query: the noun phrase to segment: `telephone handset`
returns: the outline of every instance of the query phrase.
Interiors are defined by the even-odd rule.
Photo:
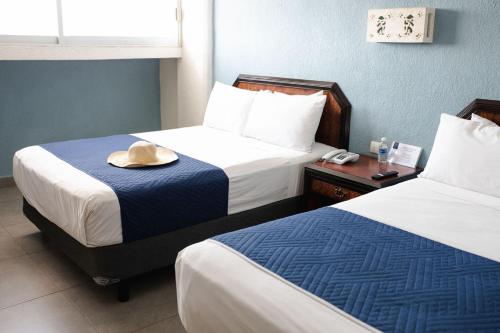
[[[349,162],[356,162],[359,158],[359,154],[348,152],[344,149],[337,149],[325,154],[322,158],[322,160],[329,162],[330,162],[341,165],[346,163]]]

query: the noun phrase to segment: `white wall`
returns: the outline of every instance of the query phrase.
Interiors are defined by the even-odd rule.
[[[202,123],[204,112],[213,83],[213,0],[182,0],[183,21],[182,26],[182,58],[177,60],[163,59],[160,64],[162,100],[162,128],[171,128],[198,125]],[[172,78],[176,74],[177,82],[176,88]],[[174,69],[172,62],[176,62],[176,68]],[[177,101],[171,100],[177,96]]]
[[[160,99],[161,121],[161,129],[170,129],[178,127],[178,118],[177,114],[178,110],[178,94],[177,63],[177,59],[160,59]]]

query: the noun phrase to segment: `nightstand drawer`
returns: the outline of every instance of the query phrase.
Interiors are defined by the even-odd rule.
[[[316,194],[320,194],[327,197],[331,198],[337,202],[349,200],[362,195],[363,193],[358,192],[339,186],[325,182],[316,179],[312,179],[311,184],[311,191]]]

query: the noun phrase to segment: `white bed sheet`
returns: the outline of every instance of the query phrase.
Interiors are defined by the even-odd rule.
[[[172,149],[178,152],[222,168],[229,178],[229,192],[228,213],[232,214],[261,206],[300,194],[304,165],[319,158],[333,148],[316,142],[311,153],[305,153],[283,148],[222,131],[200,126],[179,129],[133,134],[138,137]],[[45,217],[56,224],[86,247],[104,246],[123,243],[119,203],[116,195],[110,187],[59,159],[39,146],[31,146],[15,153],[13,173],[17,185],[29,203],[33,206]]]
[[[176,264],[177,297],[180,318],[190,333],[203,332],[367,332],[375,330],[328,303],[282,279],[271,272],[259,266],[241,254],[215,241],[209,240],[190,246],[179,253]],[[457,248],[500,262],[500,199],[423,179],[415,179],[392,187],[373,192],[355,199],[338,204],[334,206]]]

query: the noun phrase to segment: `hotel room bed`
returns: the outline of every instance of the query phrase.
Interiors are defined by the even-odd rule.
[[[269,271],[231,248],[212,239],[189,247],[179,254],[176,266],[179,315],[187,330],[191,332],[321,332],[327,331],[346,332],[369,332],[375,329],[320,298]],[[444,244],[500,262],[500,199],[489,196],[424,179],[415,179],[335,205],[339,209],[345,210]],[[414,331],[413,322],[403,330]]]
[[[255,76],[240,75],[233,85],[244,90],[281,92],[290,95],[309,95],[322,92],[326,101],[316,133],[312,153],[302,153],[222,131],[199,126],[181,129],[46,144],[27,148],[16,153],[14,160],[14,177],[24,197],[24,213],[51,241],[100,285],[120,281],[119,300],[128,299],[125,279],[175,263],[177,252],[189,245],[221,233],[239,229],[296,213],[301,209],[300,197],[303,165],[317,159],[332,147],[347,148],[349,139],[350,104],[336,83]],[[105,164],[106,156],[116,150],[123,150],[139,138],[175,150],[180,157],[179,163],[174,161],[171,174],[166,168],[154,168],[136,172],[110,167]],[[204,177],[215,173],[219,181],[213,184]],[[217,205],[217,212],[212,214],[205,213]],[[156,206],[150,205],[149,200],[156,202]],[[82,148],[82,154],[73,152]],[[140,194],[144,190],[152,195]],[[182,185],[183,178],[190,180]],[[224,189],[220,194],[215,188]]]
[[[176,275],[179,316],[188,332],[303,332],[438,331],[498,331],[500,325],[500,197],[433,180],[429,177],[415,179],[332,206],[223,235],[192,245],[179,253],[176,264]],[[498,101],[476,100],[458,116],[469,119],[474,113],[499,123],[500,105]],[[498,180],[482,176],[481,180],[490,181],[490,188],[497,193]],[[475,129],[468,132],[474,141],[479,140],[481,130]],[[495,146],[499,141],[498,128],[491,130],[496,133]],[[474,171],[467,168],[465,172],[475,178]],[[497,154],[489,160],[499,160]],[[474,185],[478,178],[471,182],[463,182]]]
[[[302,166],[318,159],[333,148],[325,144],[315,143],[312,151],[308,153],[284,148],[227,132],[202,126],[170,130],[133,134],[136,137],[171,149],[177,152],[211,164],[222,169],[229,179],[228,214],[237,213],[301,195]],[[28,203],[83,245],[89,247],[105,246],[123,243],[119,201],[114,191],[106,184],[73,167],[40,146],[33,146],[18,151],[14,157],[14,173],[17,184]]]

